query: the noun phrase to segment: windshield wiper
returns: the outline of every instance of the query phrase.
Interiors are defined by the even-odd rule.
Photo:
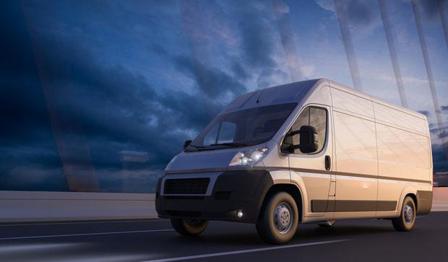
[[[194,145],[190,144],[186,149],[186,151],[195,151],[212,150],[221,147],[240,147],[249,146],[248,144],[235,142],[229,142],[225,143],[217,143],[204,146]]]
[[[198,151],[205,148],[204,146],[200,146],[191,144],[187,146],[186,149],[188,151]]]

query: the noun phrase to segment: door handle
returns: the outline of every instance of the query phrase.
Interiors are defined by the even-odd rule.
[[[326,155],[325,158],[325,168],[328,172],[331,168],[331,157],[328,155]]]

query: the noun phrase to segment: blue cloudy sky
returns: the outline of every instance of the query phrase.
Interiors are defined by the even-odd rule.
[[[347,35],[342,34],[340,21],[344,22],[353,48],[349,52],[357,64],[359,83],[354,83],[365,92],[396,104],[401,103],[378,0],[237,1],[3,1],[0,5],[0,125],[0,190],[114,191],[139,192],[152,191],[155,180],[171,157],[180,150],[183,141],[194,136],[228,103],[236,96],[251,90],[294,81],[325,77],[353,87],[354,82],[347,57]],[[448,101],[448,32],[444,30],[443,21],[448,15],[448,1],[417,1],[417,10],[421,17],[421,27],[427,50],[441,121],[436,121],[434,104],[412,5],[409,0],[383,1],[397,60],[408,107],[426,113],[431,121],[436,168],[448,170],[448,165],[440,146],[447,137]]]

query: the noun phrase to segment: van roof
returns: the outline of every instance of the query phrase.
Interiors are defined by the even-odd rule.
[[[309,80],[297,82],[256,90],[245,94],[238,97],[230,104],[226,108],[223,112],[228,112],[257,107],[277,104],[288,103],[296,103],[303,99],[306,95],[310,93],[319,81],[322,81],[319,79],[315,79],[313,80]]]
[[[395,109],[415,116],[422,119],[428,119],[425,115],[402,106],[393,104],[385,101],[381,99],[356,90],[332,80],[326,79],[319,79],[319,84],[324,83],[326,83],[335,88],[357,96],[362,97],[376,103]],[[319,86],[320,85],[316,85],[315,87]]]
[[[324,84],[326,84],[330,86],[346,92],[375,102],[413,115],[426,120],[426,116],[422,114],[397,105],[385,102],[382,100],[353,89],[331,80],[323,78],[318,79],[314,79],[296,82],[286,84],[253,91],[237,97],[232,103],[227,106],[223,113],[262,106],[286,103],[297,103],[299,102],[310,94],[316,89]]]

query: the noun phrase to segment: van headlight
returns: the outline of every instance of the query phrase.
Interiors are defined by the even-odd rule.
[[[257,149],[252,151],[240,152],[237,153],[232,159],[229,164],[229,166],[244,166],[253,165],[264,157],[268,150],[268,148],[260,148],[262,149]]]

